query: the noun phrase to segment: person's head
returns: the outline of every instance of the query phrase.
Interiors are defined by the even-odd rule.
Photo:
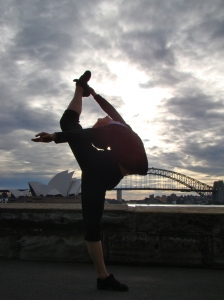
[[[108,116],[107,116],[103,118],[98,118],[97,122],[93,125],[93,128],[95,128],[107,125],[111,122],[112,119]]]

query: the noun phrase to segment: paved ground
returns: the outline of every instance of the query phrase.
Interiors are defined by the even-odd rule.
[[[115,265],[108,266],[108,270],[115,275],[118,280],[129,285],[130,291],[125,293],[109,291],[98,291],[96,288],[96,282],[95,273],[92,264],[86,264],[54,262],[39,262],[12,260],[0,260],[0,299],[5,300],[60,300],[74,299],[81,300],[94,300],[101,299],[108,300],[113,299],[117,300],[124,299],[132,300],[151,299],[156,300],[160,299],[171,300],[224,300],[224,270],[194,269],[180,268],[146,267]]]

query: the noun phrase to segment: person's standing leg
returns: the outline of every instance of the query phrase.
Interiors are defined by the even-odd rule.
[[[94,263],[97,273],[97,277],[103,279],[109,276],[105,265],[102,245],[101,240],[101,221],[104,209],[105,196],[106,192],[106,187],[104,182],[105,176],[105,172],[104,167],[105,163],[105,159],[101,158],[103,153],[98,153],[97,158],[91,165],[88,170],[84,170],[82,174],[82,204],[84,225],[86,230],[85,235],[85,239],[87,244],[87,248],[90,256]]]
[[[103,252],[101,238],[101,221],[103,213],[106,190],[111,189],[119,182],[122,177],[119,166],[113,159],[110,154],[98,150],[98,160],[93,162],[89,170],[82,172],[82,197],[83,217],[86,230],[85,240],[87,241],[87,246],[89,254],[93,261],[97,272],[97,288],[107,290],[127,291],[128,287],[124,284],[122,284],[115,279],[112,274],[109,275],[105,266]]]
[[[101,279],[104,279],[109,276],[108,272],[107,272],[104,260],[103,250],[102,247],[102,243],[101,241],[95,242],[91,242],[87,241],[87,246],[88,252],[93,262],[97,273],[97,277]]]

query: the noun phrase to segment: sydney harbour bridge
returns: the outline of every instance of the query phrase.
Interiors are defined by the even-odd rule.
[[[132,175],[124,177],[124,179],[113,189],[121,192],[123,190],[157,190],[187,192],[196,192],[201,196],[206,199],[208,196],[212,196],[217,191],[213,188],[214,187],[199,181],[193,178],[180,173],[168,170],[155,168],[151,167],[153,168],[149,168],[146,176]]]

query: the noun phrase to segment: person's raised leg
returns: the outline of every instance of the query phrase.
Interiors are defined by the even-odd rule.
[[[90,80],[91,76],[91,72],[87,70],[84,73],[79,79],[74,79],[74,82],[76,82],[76,88],[74,96],[68,107],[68,109],[76,111],[79,115],[81,114],[82,110],[82,97],[87,97],[90,95],[90,91],[88,86],[87,83]]]
[[[74,96],[69,105],[68,104],[68,109],[75,111],[80,115],[82,111],[82,102],[83,92],[84,90],[82,86],[80,85],[76,85],[76,87],[75,91]]]

